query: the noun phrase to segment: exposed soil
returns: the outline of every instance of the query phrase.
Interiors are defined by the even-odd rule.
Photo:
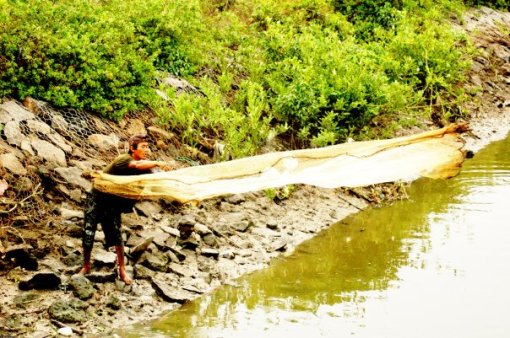
[[[28,171],[17,168],[22,174],[15,175],[0,167],[0,173],[10,187],[16,186],[18,202],[7,206],[11,217],[0,215],[0,316],[0,337],[45,337],[58,335],[57,330],[67,327],[72,329],[74,335],[100,334],[127,323],[154,318],[165,311],[178,308],[181,303],[195,298],[222,285],[235,282],[236,278],[248,272],[266,267],[274,257],[291,253],[296,246],[336,222],[373,204],[387,203],[402,197],[400,185],[387,184],[359,189],[321,189],[308,186],[297,186],[292,192],[282,191],[272,200],[262,192],[244,194],[209,200],[197,206],[145,201],[137,204],[135,212],[123,216],[129,259],[129,273],[135,277],[135,283],[130,287],[116,279],[114,254],[103,249],[104,236],[98,230],[93,254],[94,262],[93,273],[85,278],[72,277],[81,265],[81,230],[84,186],[77,186],[75,177],[70,179],[54,174],[57,167],[45,165],[24,156],[22,139],[15,146],[4,138],[0,142],[0,156],[10,153],[18,154]],[[468,32],[478,50],[466,86],[473,98],[462,110],[469,112],[471,132],[465,135],[466,149],[476,152],[489,143],[505,137],[510,129],[510,14],[481,9],[470,13],[461,28]],[[69,161],[59,167],[80,168],[78,176],[83,175],[87,166],[93,169],[105,165],[101,161],[94,163],[85,155],[73,155],[82,160]],[[26,198],[23,203],[32,205],[29,209],[20,203],[19,196]],[[3,202],[10,196],[7,189]]]

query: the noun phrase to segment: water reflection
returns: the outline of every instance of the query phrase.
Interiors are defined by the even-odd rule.
[[[460,177],[447,181],[422,180],[413,184],[409,191],[410,199],[381,209],[372,209],[344,220],[299,247],[292,256],[277,260],[270,267],[239,280],[239,287],[225,287],[212,294],[186,305],[180,310],[145,327],[140,326],[121,332],[121,336],[174,337],[317,337],[340,337],[345,336],[368,337],[427,337],[434,336],[467,337],[506,337],[510,329],[505,317],[510,297],[507,291],[510,280],[509,260],[510,256],[508,216],[506,199],[510,196],[510,159],[509,138],[490,146],[465,163]]]

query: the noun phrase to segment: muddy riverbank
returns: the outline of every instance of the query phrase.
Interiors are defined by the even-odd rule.
[[[93,134],[74,130],[78,137],[76,142],[71,142],[70,127],[61,122],[59,112],[51,113],[35,101],[26,101],[23,106],[7,99],[1,105],[0,122],[5,125],[0,145],[3,166],[1,174],[9,186],[4,199],[24,196],[23,204],[13,202],[7,209],[12,217],[3,216],[0,231],[0,337],[21,336],[44,337],[57,335],[58,329],[69,328],[77,335],[99,334],[128,323],[153,318],[224,284],[235,283],[236,278],[246,273],[266,267],[274,257],[290,253],[299,244],[335,222],[372,204],[391,202],[391,198],[400,198],[403,187],[389,184],[353,190],[331,190],[302,186],[294,187],[293,191],[280,191],[270,199],[264,191],[209,200],[199,205],[180,205],[164,202],[139,202],[133,212],[123,217],[130,274],[136,279],[132,286],[126,286],[115,277],[115,255],[103,249],[104,236],[98,231],[93,254],[94,270],[87,278],[74,276],[81,263],[81,231],[83,201],[90,182],[82,177],[89,171],[102,168],[101,154],[112,154],[123,137],[121,129],[94,121],[88,121],[98,132]],[[467,149],[475,152],[492,141],[503,138],[510,129],[510,14],[483,9],[467,16],[463,27],[471,36],[479,54],[475,59],[466,85],[473,98],[463,109],[468,112],[472,132],[465,135]],[[146,132],[168,149],[172,147],[172,138],[144,119],[132,119],[125,133]],[[88,154],[79,143],[79,137],[86,137],[88,142],[95,142],[98,153]],[[437,128],[432,122],[425,122],[423,129]],[[401,133],[416,133],[418,129]]]

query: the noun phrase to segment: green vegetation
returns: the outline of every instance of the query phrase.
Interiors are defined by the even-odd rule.
[[[114,1],[99,2],[93,1],[46,1],[42,0],[28,1],[4,1],[0,2],[0,95],[22,99],[28,95],[45,100],[57,107],[69,107],[88,110],[117,120],[128,112],[140,109],[156,99],[154,91],[157,67],[166,68],[176,74],[187,75],[192,72],[193,63],[188,60],[185,50],[194,35],[186,33],[201,29],[190,23],[189,17],[199,23],[200,9],[187,1],[172,1],[173,7],[163,9],[159,1],[138,1],[132,2]]]
[[[280,202],[284,200],[289,198],[296,189],[297,188],[293,185],[289,185],[279,188],[271,188],[264,190],[266,197],[270,200],[276,202]]]
[[[452,117],[459,115],[456,106],[464,97],[457,87],[469,65],[469,48],[466,38],[451,29],[446,19],[463,12],[463,2],[452,0],[349,1],[327,0],[186,0],[164,1],[160,0],[48,1],[0,0],[0,95],[22,100],[28,96],[47,101],[56,107],[82,109],[113,119],[121,119],[126,113],[150,108],[157,113],[163,126],[173,130],[189,145],[218,141],[224,143],[230,156],[237,157],[255,154],[277,133],[293,147],[322,146],[344,141],[348,136],[369,137],[382,132],[373,128],[379,126],[408,125],[433,112]],[[171,100],[167,101],[156,94],[157,82],[169,74],[184,78],[200,89],[200,93],[177,94],[171,89],[160,87]],[[489,1],[473,1],[469,4],[485,4]]]

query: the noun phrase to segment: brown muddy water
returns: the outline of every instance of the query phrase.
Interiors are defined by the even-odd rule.
[[[386,337],[510,337],[510,172],[510,136],[478,152],[474,158],[466,161],[459,177],[446,181],[420,180],[409,188],[410,199],[387,207],[370,209],[345,219],[298,247],[292,255],[275,260],[270,267],[239,279],[236,286],[227,286],[188,304],[156,321],[138,324],[116,332],[121,337]]]

